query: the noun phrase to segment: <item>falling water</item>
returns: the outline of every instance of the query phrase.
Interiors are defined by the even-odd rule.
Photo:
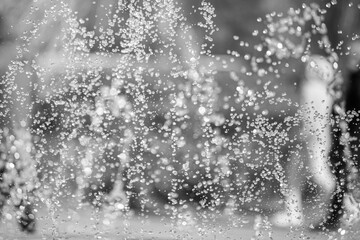
[[[324,52],[334,69],[338,69],[339,57],[331,46],[324,21],[325,10],[314,4],[293,8],[286,13],[271,13],[257,20],[264,28],[253,31],[253,36],[261,43],[252,45],[235,35],[232,40],[245,49],[245,54],[233,50],[227,55],[215,55],[212,50],[215,45],[214,36],[219,29],[216,25],[216,9],[205,0],[189,8],[186,2],[169,0],[113,1],[87,3],[58,1],[49,2],[38,0],[28,4],[20,18],[22,25],[17,26],[16,53],[1,83],[5,90],[1,107],[5,118],[10,116],[9,107],[21,102],[31,111],[31,127],[26,128],[31,134],[30,142],[18,142],[18,149],[26,144],[28,158],[18,158],[16,148],[12,153],[15,159],[8,162],[9,175],[28,184],[14,186],[11,196],[28,193],[33,196],[37,212],[47,212],[46,218],[51,224],[53,238],[66,237],[66,230],[57,227],[64,222],[59,215],[65,214],[69,225],[78,226],[81,211],[91,205],[92,213],[89,218],[97,237],[106,236],[105,228],[114,229],[121,220],[124,227],[123,236],[133,238],[129,227],[134,216],[140,216],[142,225],[150,218],[160,218],[171,225],[171,237],[179,239],[192,238],[191,226],[196,226],[198,237],[217,236],[231,228],[253,228],[253,239],[273,239],[274,232],[267,216],[281,209],[283,201],[280,196],[288,191],[288,182],[285,169],[288,162],[298,162],[297,173],[310,180],[312,172],[306,167],[307,147],[300,129],[307,107],[300,105],[295,92],[296,86],[282,82],[284,78],[300,75],[299,66],[309,61],[314,49],[313,41],[318,41],[317,47]],[[308,190],[313,194],[311,212],[319,211],[324,205],[323,199],[316,199],[317,185],[308,180]],[[80,8],[81,3],[85,7],[97,9],[95,15],[89,18]],[[20,175],[14,171],[15,165],[26,169]],[[6,207],[5,217],[10,220],[13,212]],[[6,144],[17,144],[13,135]],[[15,90],[19,99],[13,99]]]

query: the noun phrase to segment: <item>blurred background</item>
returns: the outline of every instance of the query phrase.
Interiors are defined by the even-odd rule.
[[[25,77],[18,76],[20,82],[28,81],[31,100],[24,111],[28,111],[33,145],[32,157],[36,163],[39,182],[37,189],[39,195],[71,207],[73,201],[87,202],[99,208],[109,205],[118,211],[131,210],[138,213],[164,215],[174,207],[199,211],[243,213],[248,212],[271,214],[284,208],[281,186],[286,180],[285,170],[294,155],[299,156],[306,164],[307,154],[300,135],[299,86],[303,78],[303,62],[299,57],[271,48],[278,33],[291,40],[294,46],[302,46],[302,36],[315,20],[306,18],[302,12],[310,1],[282,0],[226,0],[205,2],[198,0],[139,2],[106,0],[58,2],[54,4],[47,1],[1,0],[0,5],[0,70],[6,82],[18,68],[30,73]],[[305,204],[312,205],[320,192],[304,163],[298,170],[303,177]],[[303,30],[292,34],[289,28],[284,32],[278,29],[288,26],[281,19],[295,19],[299,15],[306,23],[296,22]],[[309,53],[323,53],[311,43]],[[308,8],[321,15],[314,6]],[[25,65],[15,69],[19,61]],[[327,1],[317,1],[322,7]]]

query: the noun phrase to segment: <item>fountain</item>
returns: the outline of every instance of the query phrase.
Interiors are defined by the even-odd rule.
[[[324,236],[309,232],[307,227],[291,228],[285,233],[272,225],[269,216],[282,209],[289,186],[285,168],[296,163],[295,171],[305,183],[304,211],[309,212],[304,222],[313,222],[322,216],[315,213],[324,211],[326,204],[319,196],[319,185],[312,180],[313,174],[305,164],[308,151],[301,128],[307,108],[299,104],[296,84],[300,83],[301,66],[308,62],[310,67],[313,53],[326,55],[334,72],[341,68],[338,54],[332,49],[324,19],[326,10],[313,3],[291,8],[287,13],[270,13],[257,21],[265,29],[252,31],[256,44],[249,43],[234,35],[233,42],[244,50],[228,50],[226,55],[215,54],[218,28],[216,24],[217,9],[207,1],[196,2],[167,0],[67,2],[34,0],[17,10],[11,9],[21,21],[9,20],[15,37],[13,55],[1,80],[2,97],[1,102],[3,128],[2,133],[2,182],[9,191],[7,199],[0,201],[4,205],[0,229],[8,235],[22,236],[14,225],[23,212],[21,201],[25,200],[28,206],[32,206],[31,217],[37,216],[37,237],[54,239],[87,237],[137,239],[159,238],[188,239],[233,237],[242,233],[246,239],[286,239],[292,236],[317,239],[340,236],[342,240],[354,235],[359,210],[356,196],[349,199],[353,202],[341,228]],[[315,74],[325,76],[331,72],[316,61]],[[341,92],[336,87],[329,87],[336,99]],[[338,4],[335,0],[324,6],[329,10]],[[330,84],[342,84],[339,75]],[[346,127],[341,134],[347,137]],[[344,107],[340,104],[336,107],[341,111]],[[9,1],[5,1],[4,6],[11,6]],[[352,118],[344,113],[341,117]]]

